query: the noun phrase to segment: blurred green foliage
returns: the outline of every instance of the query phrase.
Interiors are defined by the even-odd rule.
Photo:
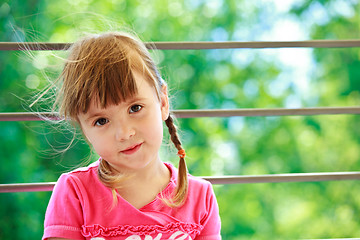
[[[0,42],[30,41],[70,42],[79,38],[79,33],[108,31],[129,28],[137,32],[144,41],[253,41],[327,39],[359,39],[360,7],[358,1],[326,0],[304,0],[294,1],[196,0],[174,1],[156,0],[133,1],[89,0],[49,1],[42,0],[20,1],[1,0],[0,5]],[[336,106],[358,106],[360,97],[360,54],[358,48],[341,49],[255,49],[160,51],[153,52],[164,77],[170,84],[173,109],[254,108]],[[360,140],[359,115],[341,115],[337,116],[214,118],[179,119],[182,138],[189,157],[187,159],[189,170],[195,176],[341,171],[357,171],[360,167]],[[357,191],[358,181],[307,183],[280,183],[214,186],[218,199],[222,221],[222,234],[224,239],[272,239],[360,237],[360,202]],[[95,158],[84,141],[80,140],[64,153],[56,153],[66,147],[72,137],[73,132],[45,122],[1,122],[0,154],[1,158],[0,183],[43,182],[56,180],[60,174]],[[53,80],[61,69],[61,61],[55,56],[65,56],[60,52],[41,51],[37,52],[1,51],[0,56],[0,112],[15,112],[45,110],[39,105],[32,109],[28,107],[32,97],[48,84],[47,79]],[[44,215],[51,192],[27,193],[0,193],[0,239],[39,239],[42,235]],[[163,160],[176,162],[176,155],[173,149],[165,143],[162,152]]]

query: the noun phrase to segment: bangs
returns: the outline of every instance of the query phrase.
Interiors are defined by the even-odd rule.
[[[132,72],[129,55],[125,50],[124,46],[119,47],[115,41],[109,41],[104,44],[104,39],[101,39],[102,44],[95,44],[96,38],[88,43],[89,48],[82,47],[79,52],[73,52],[76,57],[71,60],[71,55],[64,68],[63,75],[64,80],[62,89],[63,96],[62,105],[59,110],[65,115],[75,119],[79,112],[86,113],[90,106],[92,99],[103,108],[113,104],[118,104],[130,97],[134,96],[137,92],[137,86]]]
[[[94,66],[93,70],[86,79],[83,90],[79,92],[78,101],[80,103],[77,113],[81,112],[85,113],[89,110],[91,99],[102,108],[105,108],[110,105],[114,104],[116,105],[137,94],[137,88],[135,80],[130,67],[128,59],[124,57],[122,60],[115,63],[111,63],[111,59],[103,60],[105,61]]]

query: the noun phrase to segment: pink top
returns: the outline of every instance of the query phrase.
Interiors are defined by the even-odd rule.
[[[198,240],[202,239],[206,240],[221,239],[220,232],[220,221],[217,202],[210,183],[204,180],[189,175],[189,185],[188,196],[184,205],[179,208],[171,208],[167,206],[158,198],[154,200],[140,209],[134,207],[120,196],[118,194],[118,204],[112,209],[113,198],[111,191],[98,180],[97,171],[99,160],[89,166],[61,175],[55,187],[46,212],[44,233],[43,238],[55,237],[73,239],[84,239],[109,240],[113,239],[142,240],[178,239],[187,240],[194,239]],[[176,186],[177,170],[171,164],[165,163],[171,172],[171,179],[168,185],[159,196],[173,191]]]

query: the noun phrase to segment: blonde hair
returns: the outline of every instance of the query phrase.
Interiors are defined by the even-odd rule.
[[[100,106],[104,108],[110,104],[117,104],[137,93],[137,89],[132,72],[136,71],[143,73],[147,81],[155,88],[158,98],[163,94],[161,90],[165,82],[161,77],[154,62],[151,57],[149,52],[144,44],[136,37],[127,33],[107,33],[100,35],[92,35],[84,38],[73,44],[70,48],[70,52],[61,75],[62,85],[54,105],[54,109],[58,108],[59,114],[67,119],[78,121],[77,116],[80,113],[86,113],[90,105],[91,99],[97,99]],[[188,186],[187,171],[184,155],[182,155],[179,162],[177,186],[173,194],[163,201],[171,207],[177,207],[182,205],[186,199]],[[98,169],[98,176],[101,182],[112,190],[114,200],[115,204],[117,200],[116,193],[116,189],[120,188],[123,182],[127,177],[118,173],[116,175],[111,167],[105,160],[101,160]],[[170,134],[172,142],[178,150],[182,150],[182,146],[177,133],[172,116],[170,114],[168,118],[165,122]]]

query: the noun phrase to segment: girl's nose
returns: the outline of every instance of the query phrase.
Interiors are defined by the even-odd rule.
[[[135,136],[135,131],[131,124],[127,123],[121,124],[120,122],[116,127],[115,137],[117,141],[124,141],[130,139],[134,134]]]

